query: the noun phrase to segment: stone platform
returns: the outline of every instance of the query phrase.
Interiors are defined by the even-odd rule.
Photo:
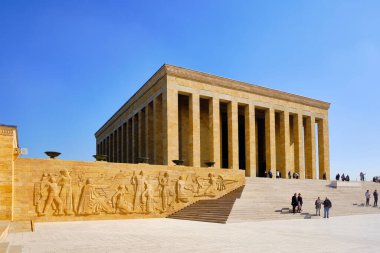
[[[22,252],[34,253],[43,252],[87,253],[156,252],[216,252],[287,252],[291,253],[298,252],[332,252],[336,253],[343,252],[378,252],[378,239],[380,235],[380,215],[357,215],[351,216],[332,217],[328,219],[296,220],[284,220],[222,224],[166,219],[147,219],[112,221],[58,222],[36,224],[36,232],[9,234],[7,240],[13,248],[22,248]],[[296,243],[297,250],[293,249]]]

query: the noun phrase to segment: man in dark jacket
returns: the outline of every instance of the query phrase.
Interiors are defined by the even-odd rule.
[[[377,207],[378,206],[377,202],[378,204],[378,193],[376,189],[373,193],[374,199],[374,207]]]
[[[298,207],[297,212],[299,212],[299,214],[302,210],[303,200],[300,192],[298,195],[297,202],[298,200]]]
[[[295,193],[292,198],[291,203],[291,204],[293,208],[293,213],[294,215],[296,211],[296,207],[298,206],[297,194]]]
[[[323,203],[324,207],[324,218],[329,218],[329,210],[332,206],[332,204],[330,200],[326,197],[326,198]]]

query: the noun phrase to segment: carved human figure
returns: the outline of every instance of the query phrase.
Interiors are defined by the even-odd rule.
[[[119,185],[117,191],[112,197],[112,205],[114,209],[115,213],[119,213],[124,214],[130,213],[132,209],[131,204],[127,202],[127,193],[128,191],[125,185]]]
[[[70,175],[68,171],[66,169],[60,171],[61,177],[60,175],[59,184],[61,186],[61,190],[59,196],[61,198],[63,205],[63,209],[66,215],[73,215],[73,201],[72,180]]]
[[[44,209],[46,202],[48,198],[49,192],[49,177],[47,173],[44,173],[42,176],[41,181],[38,188],[39,192],[37,198],[38,196],[37,205],[37,214],[40,216],[44,214]]]
[[[131,183],[134,187],[135,191],[134,199],[133,208],[134,211],[138,211],[143,209],[142,204],[142,195],[145,189],[146,180],[145,179],[143,171],[140,171],[139,175],[135,176],[137,175],[134,174],[131,179]]]
[[[163,176],[164,177],[160,178],[159,184],[161,188],[160,195],[162,202],[162,212],[163,212],[167,211],[169,203],[170,194],[169,185],[169,175],[166,171]]]
[[[96,188],[94,184],[92,183],[92,179],[88,178],[86,182],[86,184],[83,188],[81,196],[78,207],[78,214],[81,215],[99,214],[102,212],[109,213],[113,213],[113,211],[106,198],[102,196],[101,196],[96,192]]]
[[[206,189],[204,193],[205,196],[215,197],[216,195],[217,185],[217,181],[213,173],[209,173],[208,176],[208,181],[209,185]]]
[[[85,183],[85,181],[82,173],[77,176],[77,180],[74,182],[72,182],[72,186],[73,202],[73,210],[77,213],[79,202],[83,187]]]
[[[154,212],[154,192],[151,185],[150,184],[146,184],[146,188],[142,195],[144,205],[145,209],[145,212],[149,214]]]
[[[55,205],[55,215],[63,215],[63,208],[62,201],[59,196],[59,187],[54,176],[50,176],[50,178],[48,184],[48,196],[43,213],[44,215],[49,210],[50,206]]]
[[[187,193],[186,190],[190,190],[192,189],[186,186],[186,182],[184,181],[182,176],[180,176],[179,179],[176,184],[176,191],[177,197],[176,199],[177,203],[184,202],[182,203],[186,203],[189,202],[189,198]]]

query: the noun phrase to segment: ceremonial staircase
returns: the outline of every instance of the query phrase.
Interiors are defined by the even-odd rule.
[[[362,214],[380,214],[380,209],[377,207],[364,207],[365,200],[364,193],[367,189],[372,193],[375,189],[380,190],[380,184],[369,182],[358,182],[356,186],[345,187],[340,185],[336,188],[330,186],[331,181],[319,180],[306,180],[255,178],[246,178],[246,185],[216,200],[209,200],[199,201],[171,215],[167,218],[220,223],[230,223],[269,220],[290,219],[310,219],[321,218],[315,215],[315,209],[314,202],[318,196],[323,200],[327,197],[331,200],[333,206],[330,212],[330,216],[340,216]],[[302,212],[297,214],[292,214],[290,204],[293,193],[301,193],[304,202]],[[320,214],[323,215],[323,209]]]
[[[202,200],[198,201],[191,205],[172,214],[167,218],[188,220],[209,222],[220,223],[226,223],[226,222],[233,207],[235,200],[239,198],[245,186],[242,186],[227,194],[218,199],[210,200]]]

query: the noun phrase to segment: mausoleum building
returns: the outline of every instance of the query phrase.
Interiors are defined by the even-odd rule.
[[[135,163],[146,162],[159,165],[173,165],[173,160],[182,160],[185,166],[198,168],[210,166],[209,162],[214,163],[214,167],[237,170],[245,170],[245,176],[262,177],[270,170],[274,173],[278,170],[284,179],[290,173],[298,173],[301,179],[322,179],[324,173],[330,178],[328,115],[329,103],[301,96],[208,74],[165,64],[96,132],[96,153],[107,155],[108,162],[123,163]]]

